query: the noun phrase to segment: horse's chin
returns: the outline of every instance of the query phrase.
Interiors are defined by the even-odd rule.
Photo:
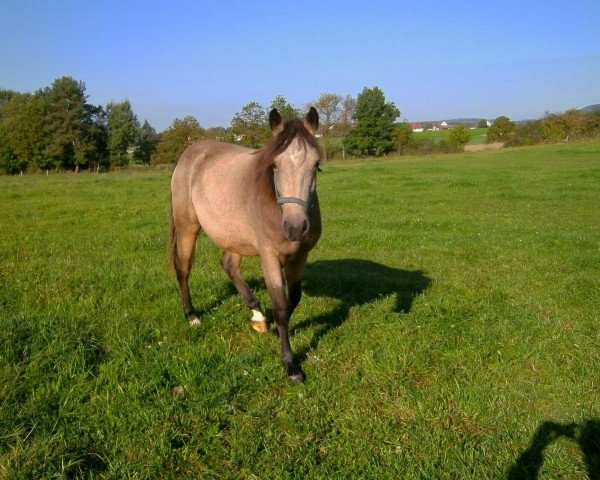
[[[301,242],[307,238],[306,236],[292,236],[284,235],[287,240],[291,242]]]

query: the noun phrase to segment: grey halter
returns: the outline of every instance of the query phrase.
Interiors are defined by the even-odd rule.
[[[290,203],[299,205],[308,211],[314,206],[314,202],[316,187],[314,183],[312,188],[310,192],[308,202],[300,198],[292,196],[284,196],[280,195],[277,183],[277,168],[273,168],[274,178],[274,186],[277,205],[281,205]],[[316,171],[320,171],[318,167]]]
[[[287,203],[291,203],[299,205],[308,210],[308,206],[307,202],[299,198],[295,197],[283,196],[278,196],[277,194],[277,204],[282,205]]]

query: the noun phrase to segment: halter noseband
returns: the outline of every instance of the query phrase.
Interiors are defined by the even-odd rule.
[[[291,203],[299,205],[308,210],[308,206],[307,202],[301,199],[296,197],[282,196],[277,196],[277,203],[278,205],[282,205],[287,203]]]
[[[277,204],[281,206],[285,204],[295,204],[300,206],[304,208],[307,212],[313,207],[314,203],[314,188],[310,193],[308,201],[306,201],[300,198],[292,196],[284,196],[280,195],[276,179],[277,173],[277,168],[274,167],[273,170],[274,187],[276,199]],[[321,171],[318,168],[317,166],[317,171]]]

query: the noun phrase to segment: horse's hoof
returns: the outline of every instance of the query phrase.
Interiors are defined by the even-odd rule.
[[[200,325],[201,323],[201,321],[196,317],[194,317],[189,320],[189,324],[191,327],[195,327]]]
[[[252,326],[254,330],[260,333],[266,333],[268,330],[266,321],[259,321],[253,320],[252,322]]]
[[[295,365],[291,365],[286,367],[287,374],[289,379],[293,382],[296,383],[303,383],[305,380],[305,376],[301,369]]]
[[[287,376],[292,382],[297,383],[303,383],[305,380],[305,375],[301,372]]]

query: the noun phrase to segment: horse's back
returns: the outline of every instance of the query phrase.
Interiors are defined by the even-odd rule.
[[[188,200],[191,193],[191,188],[196,179],[201,173],[212,165],[223,164],[223,170],[226,170],[226,164],[228,159],[236,158],[240,156],[246,156],[251,154],[253,150],[247,147],[210,140],[202,140],[193,143],[182,153],[173,172],[171,184],[172,195],[187,195]]]
[[[180,157],[175,168],[173,175],[175,177],[183,176],[184,177],[189,175],[193,169],[201,168],[205,164],[216,161],[220,158],[225,158],[233,156],[244,155],[250,154],[253,150],[249,148],[238,145],[225,143],[212,140],[200,140],[187,147]]]

